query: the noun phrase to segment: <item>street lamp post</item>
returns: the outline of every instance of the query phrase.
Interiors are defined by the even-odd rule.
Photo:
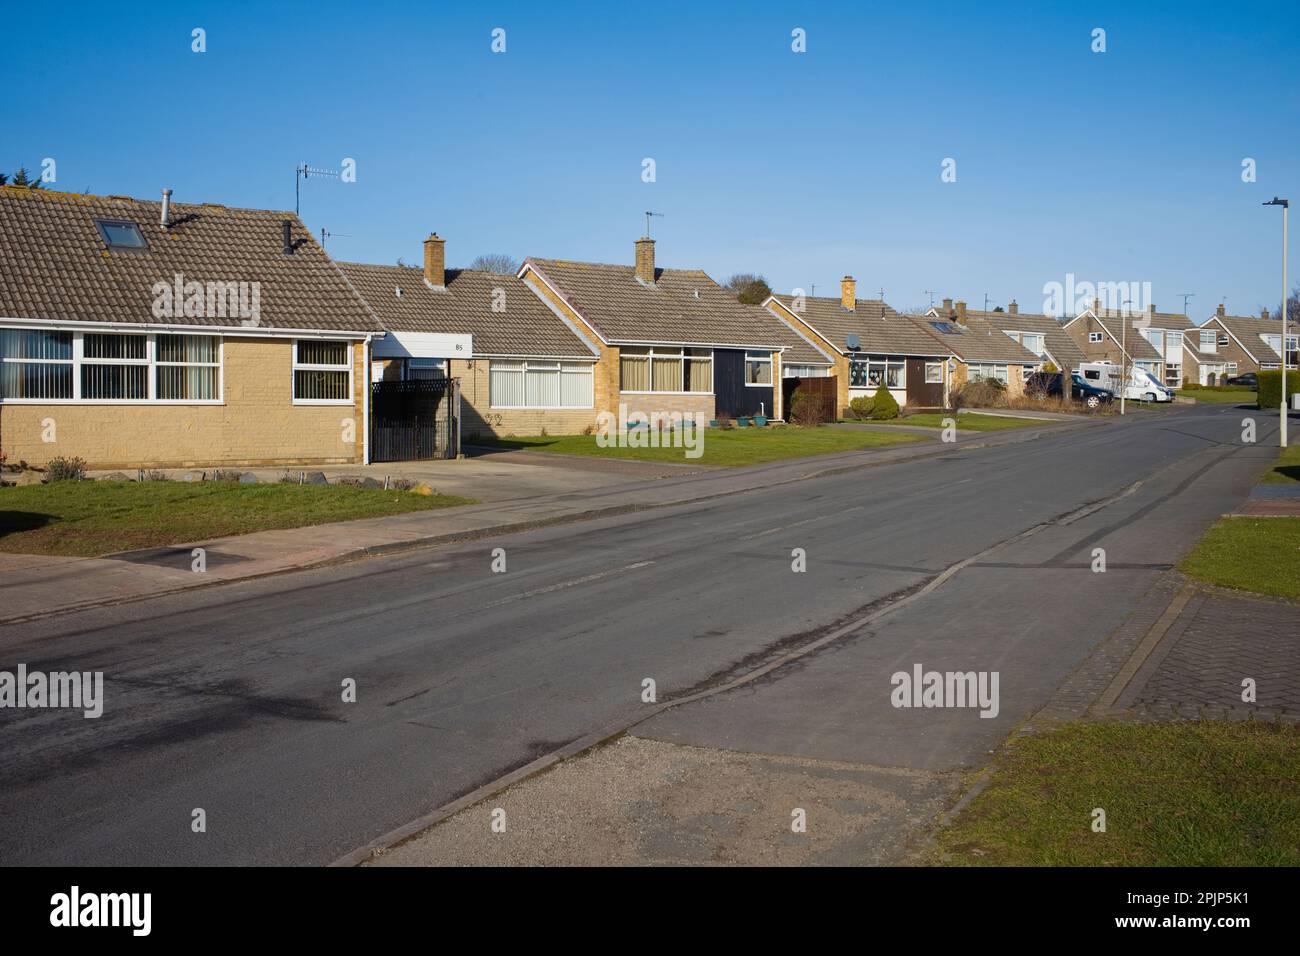
[[[1283,208],[1283,239],[1281,321],[1280,349],[1282,358],[1281,366],[1280,447],[1287,448],[1287,403],[1286,374],[1288,352],[1287,348],[1288,302],[1287,271],[1287,243],[1289,200],[1275,197],[1263,205],[1277,205]]]

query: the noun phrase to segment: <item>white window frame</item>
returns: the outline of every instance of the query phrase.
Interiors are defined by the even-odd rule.
[[[1009,385],[1009,365],[998,363],[967,363],[967,382],[982,380],[995,380],[1004,385]],[[992,370],[992,375],[984,374],[984,370]],[[978,374],[978,378],[972,376]]]
[[[1231,376],[1236,376],[1238,372],[1238,363],[1234,362],[1226,363],[1226,372]]]
[[[1105,339],[1104,333],[1094,331],[1089,333],[1089,338],[1088,340],[1090,344],[1094,344],[1103,343]]]
[[[553,410],[590,409],[594,408],[594,363],[569,361],[558,359],[504,359],[488,360],[489,407],[494,409],[511,410]],[[591,380],[591,401],[586,404],[562,405],[527,405],[527,388],[526,384],[530,361],[537,366],[533,371],[554,371],[561,381],[566,371],[572,374],[585,373]],[[524,396],[525,404],[515,405],[498,404],[492,386],[494,364],[498,366],[497,373],[516,374],[520,376],[521,387],[520,391]],[[518,369],[498,367],[502,361],[520,365]],[[562,383],[558,394],[563,395]]]
[[[716,370],[716,350],[711,349],[698,351],[707,351],[709,355],[686,355],[686,347],[654,346],[629,346],[619,348],[619,386],[621,394],[648,395],[711,395],[715,394]],[[622,388],[622,362],[626,348],[647,349],[643,352],[627,352],[628,357],[646,358],[648,362],[647,369],[647,380],[653,387],[654,377],[654,362],[656,358],[680,361],[684,382],[686,374],[687,363],[693,360],[699,362],[707,360],[710,364],[710,389],[706,391],[662,390],[649,389],[645,390],[631,390]]]
[[[224,336],[200,330],[153,333],[126,331],[115,328],[102,330],[77,330],[6,326],[6,328],[21,332],[36,331],[70,332],[72,336],[72,359],[15,359],[0,357],[3,363],[71,365],[73,398],[0,398],[0,404],[27,405],[224,405]],[[201,365],[211,367],[213,363],[181,363],[157,362],[157,335],[192,335],[218,339],[218,382],[217,397],[213,399],[157,399],[157,367]],[[136,399],[82,398],[82,368],[91,365],[139,365],[147,367],[147,397]],[[85,337],[87,335],[104,335],[135,336],[146,340],[145,359],[111,359],[89,358],[85,357]]]
[[[333,339],[294,339],[290,383],[293,406],[355,406],[354,357],[354,347],[351,341],[343,341],[347,351],[346,370],[348,374],[348,399],[299,399],[296,394],[296,372],[301,371],[344,371],[344,364],[299,363],[299,342],[340,341]]]
[[[854,389],[865,390],[869,389],[876,390],[882,385],[891,390],[905,390],[907,386],[907,362],[905,356],[885,354],[874,355],[858,354],[850,358],[849,367],[849,388]],[[853,385],[853,369],[855,365],[867,368],[864,374],[865,385]],[[892,386],[888,382],[890,368],[896,367],[899,371],[898,382]],[[884,375],[880,382],[872,384],[870,380],[872,372],[883,369]]]
[[[770,352],[752,351],[747,350],[744,354],[744,368],[743,373],[745,387],[764,388],[773,388],[772,356]],[[768,382],[752,382],[748,380],[750,362],[762,364],[766,363],[768,367]]]
[[[925,384],[943,384],[943,362],[926,362],[924,368],[924,380]],[[932,377],[932,370],[934,377]]]
[[[1198,345],[1199,351],[1208,354],[1217,354],[1218,342],[1219,335],[1213,330],[1202,330],[1199,334],[1199,341]]]

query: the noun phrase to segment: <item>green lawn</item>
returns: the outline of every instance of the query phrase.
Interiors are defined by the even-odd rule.
[[[942,861],[951,865],[1102,866],[1300,866],[1300,727],[1258,722],[1181,722],[1169,723],[1071,723],[1045,734],[1013,738],[995,759],[989,784],[937,839]],[[1105,810],[1105,832],[1092,831],[1094,808]]]
[[[1240,386],[1217,386],[1212,388],[1208,387],[1188,390],[1178,390],[1176,394],[1192,398],[1199,402],[1239,405],[1244,404],[1257,405],[1257,394],[1255,390]]]
[[[702,438],[702,456],[687,459],[683,447],[634,448],[620,447],[601,448],[596,443],[596,437],[579,435],[503,438],[490,443],[496,447],[523,449],[533,451],[625,459],[725,466],[736,466],[926,440],[921,436],[831,428],[765,427],[764,428],[706,429],[698,433]]]
[[[83,556],[175,544],[264,530],[290,528],[472,503],[471,499],[331,485],[253,484],[218,481],[192,482],[143,482],[69,481],[0,489],[0,551]]]
[[[869,422],[869,424],[896,424],[925,427],[942,428],[945,419],[955,419],[958,429],[964,431],[995,431],[1034,426],[1051,425],[1051,421],[1036,419],[974,413],[964,413],[960,414],[937,412],[930,413],[918,413],[880,422]]]
[[[1186,575],[1211,584],[1289,598],[1300,598],[1300,517],[1223,518],[1209,529],[1179,567]]]
[[[1281,454],[1270,470],[1263,476],[1262,483],[1289,483],[1300,482],[1300,444],[1290,444]]]

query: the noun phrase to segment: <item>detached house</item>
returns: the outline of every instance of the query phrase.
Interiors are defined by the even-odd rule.
[[[995,316],[999,323],[1003,321],[1001,313],[987,313],[968,310],[964,301],[944,299],[941,308],[933,308],[923,315],[906,317],[952,355],[950,387],[955,388],[967,382],[990,380],[999,382],[1006,387],[1008,396],[1023,395],[1024,382],[1028,375],[1042,367],[1044,357],[1005,333],[1002,326],[984,316]]]
[[[1158,312],[1152,303],[1145,312],[1135,313],[1103,309],[1099,300],[1094,300],[1094,306],[1065,323],[1064,327],[1090,362],[1107,362],[1118,365],[1124,364],[1124,348],[1133,365],[1144,368],[1159,381],[1172,388],[1178,388],[1185,378],[1184,363],[1188,358],[1195,359],[1184,347],[1185,336],[1195,327],[1184,314]]]
[[[366,459],[367,347],[385,332],[375,316],[293,213],[173,203],[168,189],[160,202],[64,193],[0,186],[0,447],[10,460],[43,464],[58,456],[78,456],[97,468],[215,464],[352,463]]]
[[[836,377],[837,408],[842,416],[854,398],[873,395],[884,384],[899,404],[915,408],[944,406],[946,402],[946,365],[951,353],[881,300],[863,300],[856,298],[856,279],[846,275],[841,281],[840,298],[772,295],[764,306],[791,329],[834,359],[827,371]]]
[[[424,268],[344,263],[339,266],[375,312],[390,335],[375,347],[373,375],[377,381],[452,378],[460,381],[461,435],[467,440],[489,436],[581,433],[594,423],[596,412],[596,364],[601,354],[595,339],[542,299],[518,277],[474,270],[445,268],[445,240],[433,234],[424,243]]]
[[[1216,381],[1244,373],[1280,369],[1282,360],[1281,348],[1282,324],[1280,320],[1271,318],[1269,311],[1263,308],[1259,317],[1251,317],[1227,315],[1221,303],[1212,317],[1189,336],[1188,352],[1193,352],[1201,369],[1199,384],[1208,384],[1212,374]],[[1297,334],[1293,322],[1287,336],[1287,369],[1297,368]]]
[[[636,240],[634,265],[601,264],[529,257],[520,269],[519,278],[561,319],[594,345],[600,357],[595,366],[594,396],[596,409],[618,413],[620,405],[647,417],[676,414],[697,421],[763,414],[778,420],[784,415],[779,384],[786,366],[829,368],[832,359],[759,306],[744,305],[702,271],[656,267],[654,239]]]

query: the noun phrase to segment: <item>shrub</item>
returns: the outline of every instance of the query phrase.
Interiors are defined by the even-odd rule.
[[[973,407],[1005,407],[1007,403],[1005,386],[996,380],[980,380],[972,382],[967,382],[950,392],[950,401],[954,408]]]
[[[791,406],[789,417],[792,423],[805,427],[815,427],[824,424],[827,420],[824,404],[821,398],[803,389],[796,389],[791,401]]]
[[[866,396],[860,396],[850,400],[850,411],[857,418],[863,420],[871,418],[874,405],[874,398]]]
[[[86,462],[78,457],[57,457],[50,459],[47,465],[47,478],[49,482],[74,480],[84,480],[86,476]]]
[[[1258,376],[1258,397],[1259,407],[1263,410],[1276,411],[1282,402],[1281,383],[1281,369],[1271,371],[1259,371]],[[1290,404],[1290,396],[1300,391],[1300,370],[1288,369],[1287,379],[1288,407]]]
[[[882,383],[873,399],[873,404],[870,416],[872,420],[886,420],[898,418],[900,411],[900,407],[888,389]]]

